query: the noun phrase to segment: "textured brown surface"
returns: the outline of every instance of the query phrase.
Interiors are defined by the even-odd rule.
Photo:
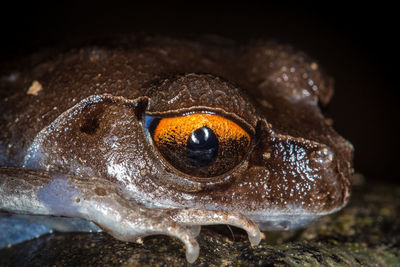
[[[0,132],[1,166],[21,166],[27,149],[38,132],[42,130],[35,144],[40,148],[25,165],[29,168],[49,169],[81,176],[94,176],[112,179],[107,171],[112,161],[123,162],[127,175],[131,180],[123,183],[121,187],[128,187],[131,182],[142,185],[142,192],[150,194],[158,190],[145,182],[152,178],[160,187],[172,187],[181,191],[198,191],[209,189],[214,185],[231,184],[226,191],[216,190],[193,196],[200,205],[206,205],[211,201],[197,199],[210,194],[212,201],[227,207],[246,206],[251,199],[253,207],[269,209],[286,207],[287,203],[314,212],[329,212],[344,205],[349,195],[349,183],[348,178],[351,174],[352,146],[332,129],[329,120],[325,120],[318,106],[318,96],[323,104],[329,100],[333,90],[331,78],[327,77],[315,61],[289,47],[270,42],[261,41],[240,45],[226,39],[205,37],[176,39],[168,37],[139,35],[126,37],[79,49],[75,49],[36,61],[29,71],[24,64],[25,71],[13,73],[8,70],[9,78],[1,80],[1,92],[8,97],[2,98],[0,124],[6,131]],[[198,183],[189,175],[175,174],[172,166],[168,170],[168,163],[162,164],[143,133],[141,122],[144,111],[150,114],[187,112],[192,110],[204,110],[231,117],[247,126],[254,136],[248,157],[237,168],[206,183]],[[43,88],[36,96],[25,93],[34,80],[40,82]],[[118,146],[110,147],[109,143],[116,137],[121,140]],[[179,200],[172,192],[167,198]],[[235,192],[239,197],[233,198]]]
[[[39,54],[31,58],[31,65],[22,65],[17,70],[5,69],[1,83],[0,128],[8,130],[0,132],[0,196],[0,209],[7,212],[40,215],[51,215],[83,218],[94,222],[118,240],[131,241],[143,236],[161,234],[178,237],[186,245],[188,262],[193,262],[197,257],[199,248],[193,234],[186,226],[217,224],[229,224],[246,229],[253,244],[258,244],[260,230],[292,230],[305,225],[321,216],[340,210],[348,201],[350,194],[350,176],[352,172],[352,145],[332,129],[331,122],[322,115],[319,104],[327,104],[334,90],[331,80],[314,60],[290,47],[267,41],[250,42],[245,45],[218,37],[176,38],[165,36],[131,35],[58,53],[53,55]],[[248,149],[243,150],[240,159],[230,164],[227,159],[239,151],[238,146],[226,144],[213,164],[202,167],[201,180],[188,168],[176,167],[185,162],[179,157],[163,157],[154,145],[147,124],[146,116],[182,116],[193,112],[215,114],[243,126],[251,138]],[[33,177],[24,176],[25,169],[47,171],[51,180],[27,189],[25,195],[17,192]],[[104,184],[110,185],[110,193],[99,194],[97,188]],[[216,174],[213,168],[224,164],[230,167]],[[33,93],[28,88],[39,83],[41,88]],[[168,216],[171,208],[178,210],[175,217]]]

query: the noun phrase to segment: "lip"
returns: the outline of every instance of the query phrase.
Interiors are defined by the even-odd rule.
[[[305,227],[309,224],[323,216],[325,216],[336,212],[342,209],[346,204],[345,202],[343,205],[333,209],[325,211],[315,213],[305,209],[298,207],[291,207],[284,210],[273,210],[257,211],[243,214],[250,219],[258,225],[261,231],[283,231],[294,230]]]
[[[327,214],[314,213],[300,208],[296,208],[294,209],[290,209],[290,212],[286,212],[281,210],[273,210],[254,212],[246,214],[246,216],[258,225],[261,231],[284,231],[293,230],[307,226],[310,223],[316,220],[322,216]]]

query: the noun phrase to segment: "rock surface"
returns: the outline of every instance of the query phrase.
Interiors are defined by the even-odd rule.
[[[234,265],[253,266],[311,266],[315,265],[330,266],[400,266],[400,185],[372,185],[354,186],[352,199],[347,207],[338,213],[326,217],[316,222],[303,230],[288,232],[266,232],[265,237],[258,246],[250,246],[245,233],[235,228],[232,232],[225,226],[203,228],[198,240],[201,248],[200,257],[192,266],[230,266]],[[146,266],[184,266],[189,265],[185,259],[183,245],[178,240],[163,236],[154,236],[145,238],[142,244],[129,243],[117,241],[105,233],[54,233],[0,250],[0,266],[65,266],[99,265]]]

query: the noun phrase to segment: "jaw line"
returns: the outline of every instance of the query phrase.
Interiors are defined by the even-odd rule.
[[[292,207],[285,210],[272,210],[260,211],[245,213],[245,217],[246,216],[253,221],[258,225],[261,231],[284,231],[293,230],[304,227],[321,217],[337,211],[341,209],[342,207],[327,211],[323,212],[314,213],[310,211],[300,208],[296,207]]]

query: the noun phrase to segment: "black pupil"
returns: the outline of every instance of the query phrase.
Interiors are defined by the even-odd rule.
[[[207,127],[202,127],[193,132],[190,136],[188,140],[187,147],[187,157],[191,165],[195,167],[202,167],[206,166],[212,162],[216,156],[218,151],[218,139],[212,130]]]

